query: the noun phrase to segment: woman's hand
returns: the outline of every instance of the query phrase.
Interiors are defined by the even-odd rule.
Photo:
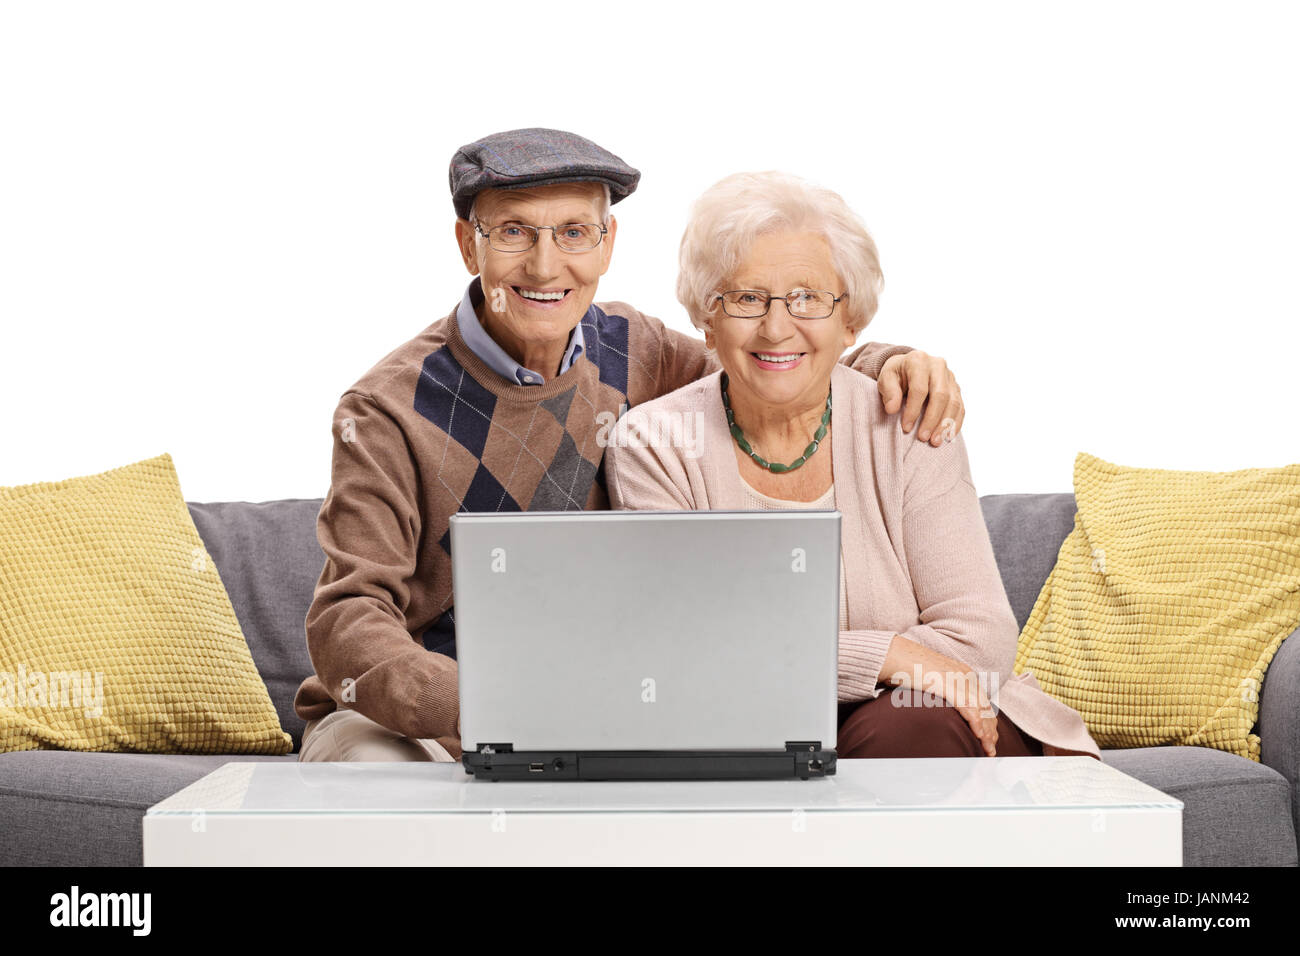
[[[974,672],[969,670],[965,672],[967,688],[961,688],[954,696],[962,698],[961,702],[953,700],[949,701],[968,723],[986,752],[987,756],[996,756],[996,746],[998,735],[996,714]],[[949,694],[945,692],[944,697],[948,698]]]
[[[998,737],[996,713],[975,672],[962,663],[897,634],[893,638],[880,673],[882,682],[894,687],[905,687],[917,692],[933,692],[947,701],[965,719],[988,756],[996,756],[996,745]]]

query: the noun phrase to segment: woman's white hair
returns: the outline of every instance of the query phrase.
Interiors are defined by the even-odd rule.
[[[876,245],[862,221],[836,192],[814,185],[794,175],[775,171],[736,173],[719,181],[696,200],[680,246],[677,296],[698,329],[708,332],[723,282],[736,271],[757,236],[778,231],[810,231],[822,234],[829,244],[835,268],[843,284],[848,297],[835,308],[846,308],[845,324],[855,335],[867,326],[876,313],[883,282]],[[767,290],[775,294],[789,290]]]

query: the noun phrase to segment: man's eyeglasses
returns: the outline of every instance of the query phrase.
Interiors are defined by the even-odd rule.
[[[551,229],[554,242],[563,251],[573,253],[584,252],[598,247],[607,231],[607,226],[591,223],[570,223],[553,227],[535,226],[513,223],[495,226],[485,231],[480,224],[475,223],[475,231],[487,238],[491,249],[503,252],[522,252],[532,248],[538,240],[539,232],[543,229]]]
[[[831,316],[837,303],[848,296],[847,292],[837,297],[830,291],[799,289],[777,298],[784,298],[790,316],[800,319],[817,319]],[[767,315],[773,296],[766,292],[758,290],[732,290],[718,295],[714,302],[721,300],[725,314],[738,318],[760,318]]]

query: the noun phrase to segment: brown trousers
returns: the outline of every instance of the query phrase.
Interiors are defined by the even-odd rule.
[[[838,715],[839,723],[836,751],[839,758],[976,757],[985,755],[983,748],[967,721],[947,701],[928,692],[883,688],[876,698],[864,701],[840,703]],[[1041,742],[1019,730],[1000,710],[997,716],[998,739],[995,746],[996,756],[1044,756]]]

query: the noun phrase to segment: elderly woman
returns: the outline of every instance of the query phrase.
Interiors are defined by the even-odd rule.
[[[639,420],[666,414],[671,422],[702,411],[703,431],[689,449],[629,440],[625,415],[605,453],[608,487],[614,507],[633,509],[838,509],[842,515],[838,754],[843,757],[1101,755],[1077,711],[1042,692],[1032,674],[1011,674],[1019,629],[1004,592],[960,435],[954,438],[950,421],[940,448],[916,442],[902,431],[899,413],[886,415],[875,382],[836,361],[875,315],[882,278],[874,241],[840,196],[783,173],[749,173],[725,178],[698,199],[681,245],[678,296],[720,360],[722,371],[640,407]]]

